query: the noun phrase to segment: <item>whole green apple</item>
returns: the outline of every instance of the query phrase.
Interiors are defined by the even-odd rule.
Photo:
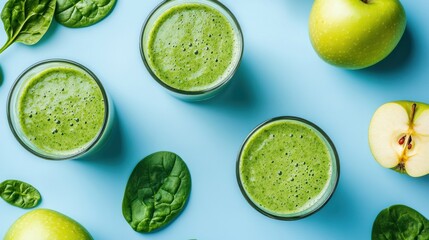
[[[77,222],[67,216],[55,211],[47,209],[37,209],[29,212],[20,217],[17,221],[14,222],[5,235],[4,240],[91,240],[93,239],[87,230]]]
[[[429,174],[429,105],[421,102],[401,101],[396,101],[383,104],[375,112],[371,120],[369,128],[369,143],[372,154],[378,163],[384,167],[396,170],[414,177],[420,177]]]
[[[309,25],[309,29],[310,39],[314,49],[322,59],[331,64],[340,67],[351,69],[361,69],[375,64],[383,59],[391,53],[400,40],[404,32],[406,25],[406,17],[404,9],[399,0],[315,0],[310,14]]]

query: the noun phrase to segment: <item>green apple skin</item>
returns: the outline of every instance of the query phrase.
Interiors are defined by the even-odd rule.
[[[391,53],[401,39],[406,27],[406,15],[404,9],[399,0],[315,0],[310,14],[309,25],[309,29],[310,39],[314,49],[322,59],[331,64],[340,67],[350,69],[361,69],[375,64],[383,59]]]
[[[5,235],[4,240],[93,240],[93,239],[87,230],[77,222],[67,216],[55,211],[47,209],[37,209],[26,213],[13,223]]]

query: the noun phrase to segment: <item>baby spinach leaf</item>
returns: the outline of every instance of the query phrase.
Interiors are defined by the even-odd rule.
[[[56,0],[10,0],[6,2],[1,13],[1,16],[8,39],[2,48],[0,48],[0,54],[13,43],[16,42],[20,42],[27,45],[32,45],[36,43],[41,39],[48,29],[52,21],[55,9]]]
[[[10,204],[18,207],[26,209],[35,207],[41,201],[41,196],[38,190],[31,185],[27,183],[17,180],[6,180],[0,184],[0,197]]]
[[[429,221],[425,217],[415,210],[407,206],[403,205],[394,205],[381,211],[376,218],[373,225],[372,232],[372,240],[429,240]]]
[[[191,177],[188,169],[184,161],[176,154],[169,152],[157,152],[146,157],[138,163],[129,178],[125,191],[122,208],[123,215],[126,220],[135,231],[142,232],[150,232],[160,228],[171,222],[183,209],[190,194],[191,186]]]
[[[74,28],[85,27],[96,23],[100,21],[104,18],[110,13],[112,9],[115,4],[116,0],[57,0],[57,7],[55,13],[56,20],[61,24],[65,26]]]

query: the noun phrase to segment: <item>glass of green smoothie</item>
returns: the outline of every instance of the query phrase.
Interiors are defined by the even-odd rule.
[[[243,51],[243,36],[239,25],[233,14],[217,0],[167,0],[154,9],[144,24],[141,32],[140,43],[140,50],[143,61],[149,72],[156,81],[174,96],[187,101],[199,101],[211,98],[227,86],[239,66]]]
[[[51,59],[34,64],[24,71],[15,82],[9,94],[7,109],[7,114],[10,128],[18,141],[26,149],[39,157],[51,160],[62,160],[80,158],[96,151],[106,142],[112,126],[113,118],[113,105],[100,81],[90,70],[75,62],[61,59]]]
[[[249,135],[244,142],[238,156],[236,170],[237,178],[240,189],[247,201],[258,211],[272,218],[284,220],[296,220],[310,215],[317,211],[325,205],[335,191],[338,182],[340,170],[338,155],[333,143],[325,133],[313,123],[297,117],[279,117],[268,120],[256,127]]]

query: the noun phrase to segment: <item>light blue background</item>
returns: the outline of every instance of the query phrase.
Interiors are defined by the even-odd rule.
[[[396,50],[386,59],[377,65],[364,70],[352,71],[336,68],[325,63],[314,52],[309,40],[307,27],[312,1],[280,0],[261,1],[257,0],[224,0],[241,24],[245,40],[245,48],[242,63],[229,88],[214,99],[200,103],[187,103],[171,97],[151,77],[145,68],[139,54],[139,36],[141,27],[148,14],[160,2],[153,0],[135,1],[119,0],[112,14],[99,24],[84,29],[69,29],[54,22],[42,40],[34,46],[15,44],[0,55],[0,63],[3,80],[0,87],[0,180],[19,179],[35,185],[43,195],[43,200],[39,207],[57,210],[75,219],[87,228],[95,239],[283,239],[369,239],[373,221],[380,210],[396,203],[409,205],[429,217],[429,177],[414,179],[383,168],[376,163],[371,155],[367,141],[368,124],[374,111],[385,102],[402,99],[429,102],[429,35],[428,18],[429,6],[425,0],[403,1],[408,21],[406,32]],[[114,101],[118,120],[111,140],[101,153],[89,159],[56,162],[39,159],[24,150],[14,138],[8,126],[5,109],[8,92],[16,77],[31,64],[49,58],[64,58],[76,61],[91,69],[101,80]],[[305,219],[289,222],[270,219],[257,212],[246,202],[238,187],[235,174],[236,157],[243,140],[256,125],[270,118],[282,115],[291,115],[305,118],[319,125],[333,140],[340,156],[341,174],[338,188],[330,202],[319,212]],[[124,189],[130,173],[140,159],[158,150],[168,150],[178,153],[187,163],[191,171],[193,183],[190,201],[182,214],[168,227],[152,234],[141,234],[133,231],[122,216],[121,206]],[[27,211],[9,205],[0,200],[0,238],[16,219]],[[6,41],[4,32],[0,31],[0,42]]]

